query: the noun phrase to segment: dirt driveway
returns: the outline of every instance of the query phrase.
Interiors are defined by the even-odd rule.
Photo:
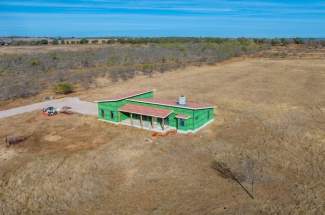
[[[46,101],[45,102],[35,103],[31,105],[22,106],[17,108],[7,109],[9,110],[0,111],[0,119],[28,112],[31,112],[36,110],[40,110],[45,107],[50,106],[52,106],[56,108],[60,108],[64,106],[68,106],[72,108],[72,111],[78,113],[86,115],[91,115],[96,116],[97,114],[97,107],[96,103],[86,101],[82,101],[77,97],[67,97],[69,98],[58,99]]]

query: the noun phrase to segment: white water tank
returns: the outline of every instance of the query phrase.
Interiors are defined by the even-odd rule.
[[[183,96],[180,96],[178,100],[178,104],[181,105],[185,106],[186,104],[186,97],[182,95]]]

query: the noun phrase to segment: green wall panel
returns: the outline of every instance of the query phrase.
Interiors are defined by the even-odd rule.
[[[213,109],[211,108],[207,109],[203,109],[197,110],[194,112],[194,129],[196,129],[202,126],[209,121],[213,119],[214,116]]]
[[[124,99],[116,101],[99,102],[98,105],[98,118],[101,119],[114,122],[119,122],[119,108],[127,103],[128,103],[127,99]],[[138,98],[152,98],[153,96],[153,92],[148,92],[146,93],[132,97],[128,97],[133,99]],[[122,114],[120,119],[123,120],[127,118],[128,117],[124,114],[123,116]],[[101,115],[103,109],[105,115],[103,118],[102,114]],[[113,114],[113,119],[111,116],[111,111]]]

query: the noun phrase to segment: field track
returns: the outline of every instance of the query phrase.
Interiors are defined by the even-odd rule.
[[[0,119],[21,114],[38,110],[40,110],[45,107],[52,106],[56,108],[60,108],[64,106],[68,106],[72,108],[72,111],[78,113],[88,115],[97,115],[97,111],[96,104],[91,102],[83,101],[82,101],[77,97],[71,97],[69,98],[58,99],[42,102],[36,103],[29,105],[23,106],[2,111],[0,111]]]

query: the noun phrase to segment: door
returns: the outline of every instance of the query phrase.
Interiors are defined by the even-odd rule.
[[[164,122],[165,126],[169,126],[169,117],[166,117],[164,120]]]

